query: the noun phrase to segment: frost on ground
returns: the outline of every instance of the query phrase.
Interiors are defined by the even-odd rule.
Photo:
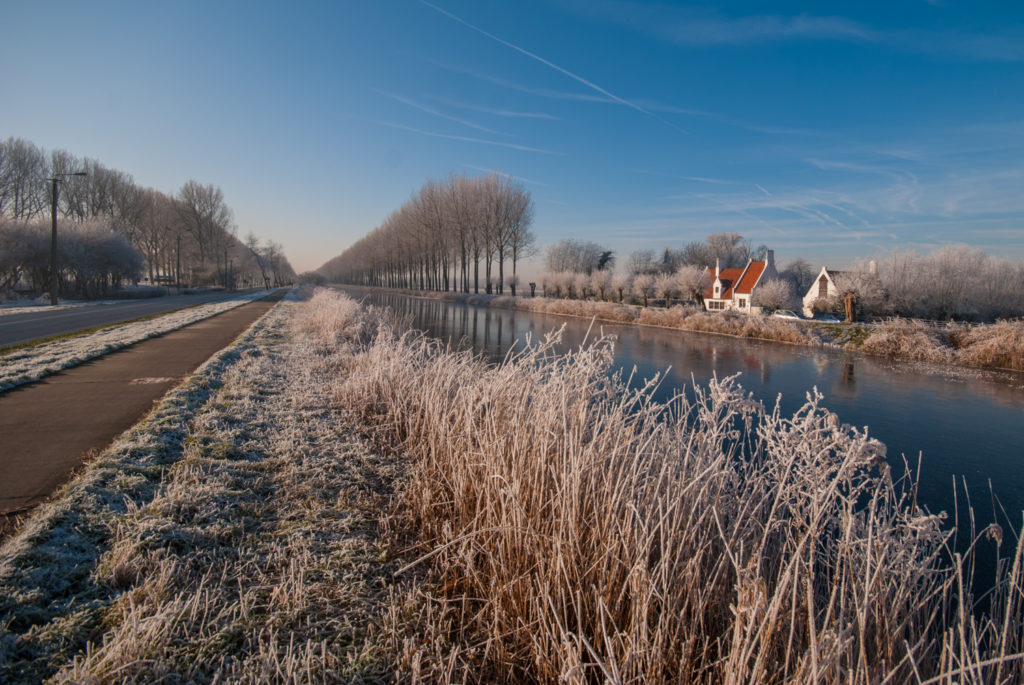
[[[120,349],[140,341],[167,333],[266,296],[266,292],[261,291],[243,295],[230,300],[193,307],[143,321],[124,324],[115,324],[92,333],[19,349],[9,354],[0,356],[0,391],[35,381],[48,375]]]
[[[345,681],[509,682],[1019,682],[1024,675],[1024,550],[1013,527],[971,531],[972,551],[960,556],[942,519],[916,507],[914,485],[889,472],[881,445],[821,407],[816,393],[791,417],[755,401],[731,380],[718,381],[665,405],[650,393],[608,373],[612,357],[606,341],[558,356],[550,340],[494,366],[416,334],[402,333],[383,314],[322,290],[305,303],[284,302],[169,397],[146,422],[108,450],[0,550],[0,682]],[[1004,552],[984,614],[972,594],[973,550],[985,544]]]
[[[313,343],[295,342],[288,328],[296,303],[286,300],[165,400],[146,421],[117,442],[50,503],[37,510],[18,535],[0,548],[0,682],[154,681],[166,677],[181,681],[377,680],[391,671],[382,655],[397,632],[383,630],[382,608],[395,564],[380,541],[381,514],[397,464],[374,454],[342,432],[327,405],[324,362]]]
[[[50,312],[92,306],[116,305],[125,303],[131,300],[117,300],[85,301],[65,300],[61,299],[56,306],[50,305],[48,300],[44,301],[38,300],[31,304],[26,304],[22,301],[0,302],[0,316],[46,311]]]

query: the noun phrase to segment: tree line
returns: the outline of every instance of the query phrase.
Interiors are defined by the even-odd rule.
[[[530,194],[517,182],[498,172],[475,177],[453,174],[444,180],[429,180],[376,228],[318,270],[331,281],[363,285],[447,291],[502,293],[507,284],[514,295],[518,283],[517,266],[520,260],[532,254],[535,238],[531,230],[533,206]],[[506,262],[511,268],[511,273],[505,274]]]
[[[858,263],[852,269],[830,270],[836,287],[814,304],[814,310],[852,315],[851,306],[861,315],[873,317],[896,316],[942,320],[950,319],[984,321],[1024,315],[1024,264],[984,253],[981,249],[960,245],[947,245],[922,255],[912,251],[900,251]],[[615,271],[616,259],[614,253],[598,243],[563,240],[547,248],[545,270],[538,279],[542,294],[565,298],[627,301],[646,304],[655,297],[667,306],[675,299],[702,302],[702,292],[712,283],[707,271],[717,263],[723,268],[740,268],[750,260],[763,260],[768,249],[763,245],[755,246],[740,234],[729,232],[709,235],[705,241],[692,241],[679,248],[666,247],[660,252],[641,250],[629,254],[622,269]],[[768,309],[800,309],[802,297],[809,291],[819,272],[804,258],[795,258],[779,271],[779,279],[760,283],[752,303]]]
[[[172,283],[196,286],[280,285],[293,280],[295,275],[280,245],[271,241],[262,242],[253,234],[240,241],[233,214],[219,187],[188,180],[174,195],[137,185],[129,173],[107,167],[95,159],[78,157],[62,149],[49,152],[24,139],[12,137],[0,142],[0,295],[21,289],[40,294],[50,286],[50,226],[52,206],[52,178],[59,178],[58,201],[58,286],[63,296],[97,297],[147,276],[151,283]],[[86,176],[67,176],[82,171]]]

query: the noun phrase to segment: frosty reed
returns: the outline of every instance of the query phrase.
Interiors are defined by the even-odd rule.
[[[656,381],[611,374],[611,342],[599,339],[568,355],[555,354],[551,336],[492,365],[414,333],[401,333],[378,312],[361,312],[336,294],[320,291],[310,302],[304,330],[335,360],[334,406],[350,423],[369,432],[380,446],[408,456],[412,471],[396,507],[400,522],[417,536],[419,559],[403,572],[426,574],[436,599],[421,608],[421,619],[438,639],[408,646],[406,658],[428,677],[513,678],[544,681],[685,682],[1009,682],[1023,678],[1021,546],[1014,535],[994,525],[976,534],[968,552],[958,553],[942,518],[918,507],[908,473],[891,474],[882,445],[823,408],[816,393],[791,417],[754,400],[731,378],[693,389],[695,400],[654,401]],[[972,585],[973,556],[979,544],[1003,550],[985,614],[977,611]]]

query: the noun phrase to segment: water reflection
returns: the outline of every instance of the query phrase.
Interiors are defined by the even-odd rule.
[[[564,325],[563,349],[571,349],[602,334],[616,335],[615,363],[628,373],[635,365],[638,380],[668,371],[659,389],[662,400],[685,389],[692,384],[740,373],[741,384],[769,406],[778,399],[784,413],[791,413],[804,403],[811,388],[817,388],[825,397],[824,403],[846,423],[868,428],[871,435],[887,443],[891,465],[902,470],[902,454],[914,465],[923,453],[919,499],[934,511],[953,511],[952,478],[965,476],[980,521],[992,519],[988,484],[990,480],[1016,526],[1024,509],[1024,374],[948,368],[869,357],[841,351],[645,327],[593,323],[585,320],[390,295],[353,293],[357,297],[413,315],[416,326],[454,345],[468,345],[495,361],[501,360],[512,344],[522,345]]]

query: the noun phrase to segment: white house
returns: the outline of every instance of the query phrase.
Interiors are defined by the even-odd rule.
[[[847,273],[846,271],[836,270],[823,266],[820,272],[807,292],[802,298],[803,314],[809,317],[813,316],[813,304],[816,300],[836,297],[840,294],[833,277]],[[877,264],[873,259],[869,264],[869,273],[877,275]]]
[[[765,260],[761,261],[750,260],[743,268],[733,268],[721,269],[718,260],[714,269],[708,268],[708,276],[712,283],[703,293],[705,310],[712,311],[732,310],[748,314],[759,309],[752,307],[751,301],[757,287],[762,283],[779,278],[774,261],[774,250],[767,250]]]

